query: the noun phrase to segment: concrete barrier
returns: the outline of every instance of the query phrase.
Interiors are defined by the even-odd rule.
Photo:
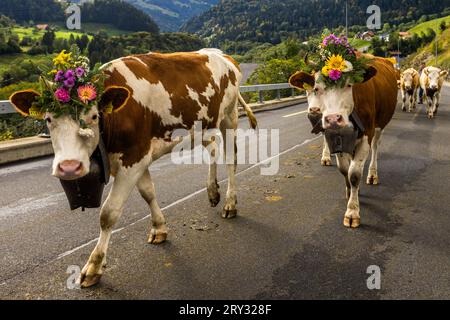
[[[26,160],[54,154],[50,139],[38,137],[31,137],[29,138],[17,139],[8,141],[0,142],[0,165],[22,160]],[[293,97],[289,98],[286,98],[279,100],[268,101],[262,104],[258,103],[250,104],[249,105],[255,113],[283,108],[306,102],[306,97]],[[240,109],[240,117],[246,116],[245,111]]]
[[[53,154],[53,150],[52,145],[50,139],[46,138],[35,137],[26,138],[18,139],[7,141],[0,142],[0,165],[12,162],[40,157]]]

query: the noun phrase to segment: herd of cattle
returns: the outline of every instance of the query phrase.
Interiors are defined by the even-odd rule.
[[[89,287],[99,282],[106,262],[106,253],[113,228],[123,211],[124,205],[135,185],[150,207],[152,219],[149,243],[158,244],[166,240],[168,231],[164,217],[156,199],[155,189],[148,169],[150,164],[165,154],[170,153],[177,143],[169,139],[176,129],[192,129],[196,121],[202,121],[204,129],[219,128],[223,133],[228,129],[236,130],[238,125],[238,104],[242,105],[247,113],[252,127],[256,127],[256,119],[240,94],[239,87],[242,76],[239,66],[232,58],[215,49],[204,49],[197,52],[166,54],[152,53],[121,58],[110,63],[104,71],[110,75],[105,84],[105,96],[101,99],[102,103],[83,116],[84,123],[96,133],[91,136],[81,135],[80,125],[69,116],[56,117],[49,113],[46,117],[55,153],[53,175],[64,180],[73,180],[88,175],[90,166],[90,158],[97,146],[102,135],[110,159],[111,173],[115,178],[112,188],[100,212],[101,233],[97,244],[82,271],[79,281],[82,287]],[[402,89],[402,93],[412,95],[411,108],[415,107],[415,97],[419,83],[417,73],[408,69],[400,78],[391,61],[381,58],[374,58],[362,84],[349,84],[341,89],[328,89],[318,79],[318,74],[299,72],[290,78],[291,86],[308,91],[309,112],[320,116],[324,130],[356,126],[353,115],[357,114],[361,122],[359,136],[352,154],[345,153],[336,155],[339,169],[344,176],[347,189],[348,204],[344,219],[344,226],[355,228],[360,225],[359,189],[365,163],[371,150],[372,154],[367,183],[374,186],[379,183],[377,157],[381,134],[392,118],[397,104],[398,84]],[[428,113],[430,117],[435,115],[439,102],[439,94],[446,72],[435,68],[426,68],[423,73],[420,81],[428,100]],[[223,219],[236,217],[237,192],[235,182],[236,164],[228,164],[228,189],[223,210]],[[207,188],[210,204],[215,207],[220,201],[216,164],[212,163],[210,167]],[[11,97],[11,101],[22,114],[28,114],[35,97],[19,92]],[[322,164],[331,165],[330,151],[326,143]],[[109,114],[101,113],[109,104],[118,111]],[[99,120],[104,120],[101,133]],[[236,147],[232,150],[236,159]]]
[[[427,109],[427,114],[430,119],[434,118],[436,115],[439,107],[441,90],[445,80],[448,75],[448,71],[433,67],[427,67],[422,70],[421,75],[417,70],[410,68],[404,71],[401,75],[399,82],[399,88],[401,89],[402,99],[402,110],[405,111],[407,110],[406,104],[409,97],[409,112],[412,112],[416,107],[418,94],[419,90],[422,90],[421,99],[423,95],[426,99]]]

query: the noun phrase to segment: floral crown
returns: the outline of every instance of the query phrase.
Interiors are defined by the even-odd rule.
[[[99,100],[103,91],[104,76],[100,69],[100,63],[91,70],[89,59],[85,56],[81,55],[78,48],[72,48],[72,52],[67,53],[64,49],[58,56],[53,59],[53,66],[51,70],[42,74],[41,79],[41,95],[37,97],[35,102],[30,110],[30,115],[37,117],[41,117],[46,112],[52,112],[56,118],[63,115],[70,115],[73,119],[81,122],[80,117],[80,113],[87,113]]]
[[[323,40],[319,47],[320,61],[318,65],[321,71],[320,78],[328,87],[337,87],[341,88],[350,83],[359,83],[363,82],[365,73],[369,66],[368,65],[369,60],[365,58],[357,56],[356,51],[350,44],[346,37],[338,37],[333,34],[327,35],[329,36],[324,35]]]

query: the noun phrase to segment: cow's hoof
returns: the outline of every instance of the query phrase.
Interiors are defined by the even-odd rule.
[[[77,282],[80,286],[80,288],[88,288],[96,285],[99,283],[102,276],[102,274],[99,274],[87,275],[84,273],[82,273],[79,278]]]
[[[215,208],[220,202],[221,198],[220,193],[216,193],[215,195],[209,195],[209,199],[211,207]]]
[[[344,219],[344,226],[348,228],[358,228],[360,225],[360,218],[356,218],[346,217]]]
[[[232,219],[236,217],[237,215],[237,209],[224,209],[222,213],[222,218],[227,219]]]
[[[160,229],[156,229],[152,228],[148,239],[148,243],[154,245],[156,245],[164,243],[167,239],[168,232],[166,228]]]
[[[332,166],[332,163],[331,158],[323,158],[321,161],[321,165],[324,166]]]
[[[379,181],[378,176],[372,175],[370,176],[368,176],[367,181],[367,185],[378,185],[379,183]]]
[[[402,111],[405,112],[408,110],[406,108],[402,108]]]

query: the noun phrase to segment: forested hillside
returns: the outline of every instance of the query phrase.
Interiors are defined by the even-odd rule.
[[[210,9],[213,5],[217,4],[220,0],[124,0],[140,9],[152,17],[161,29],[163,31],[178,31],[183,24],[191,18],[200,14]]]
[[[285,0],[281,1],[263,0],[221,0],[219,4],[200,16],[192,19],[183,26],[182,30],[198,34],[209,41],[212,46],[218,46],[227,41],[250,41],[262,43],[278,43],[289,37],[298,37],[303,39],[312,34],[320,33],[324,27],[333,28],[345,24],[345,0]],[[444,15],[447,7],[450,12],[450,2],[441,0],[349,0],[349,25],[365,25],[368,17],[366,13],[368,6],[375,4],[380,6],[382,11],[382,24],[388,23],[394,25],[417,20],[426,15],[437,13]]]
[[[160,32],[155,22],[146,14],[132,5],[121,0],[96,0],[92,3],[85,3],[82,7],[82,23],[101,23],[110,24],[120,29],[130,31],[144,31],[154,33]],[[53,22],[65,23],[65,17],[64,10],[67,4],[58,2],[54,0],[1,0],[0,9],[0,15],[4,15],[13,19],[18,23],[23,24],[25,23],[30,24],[44,22],[46,23]]]

